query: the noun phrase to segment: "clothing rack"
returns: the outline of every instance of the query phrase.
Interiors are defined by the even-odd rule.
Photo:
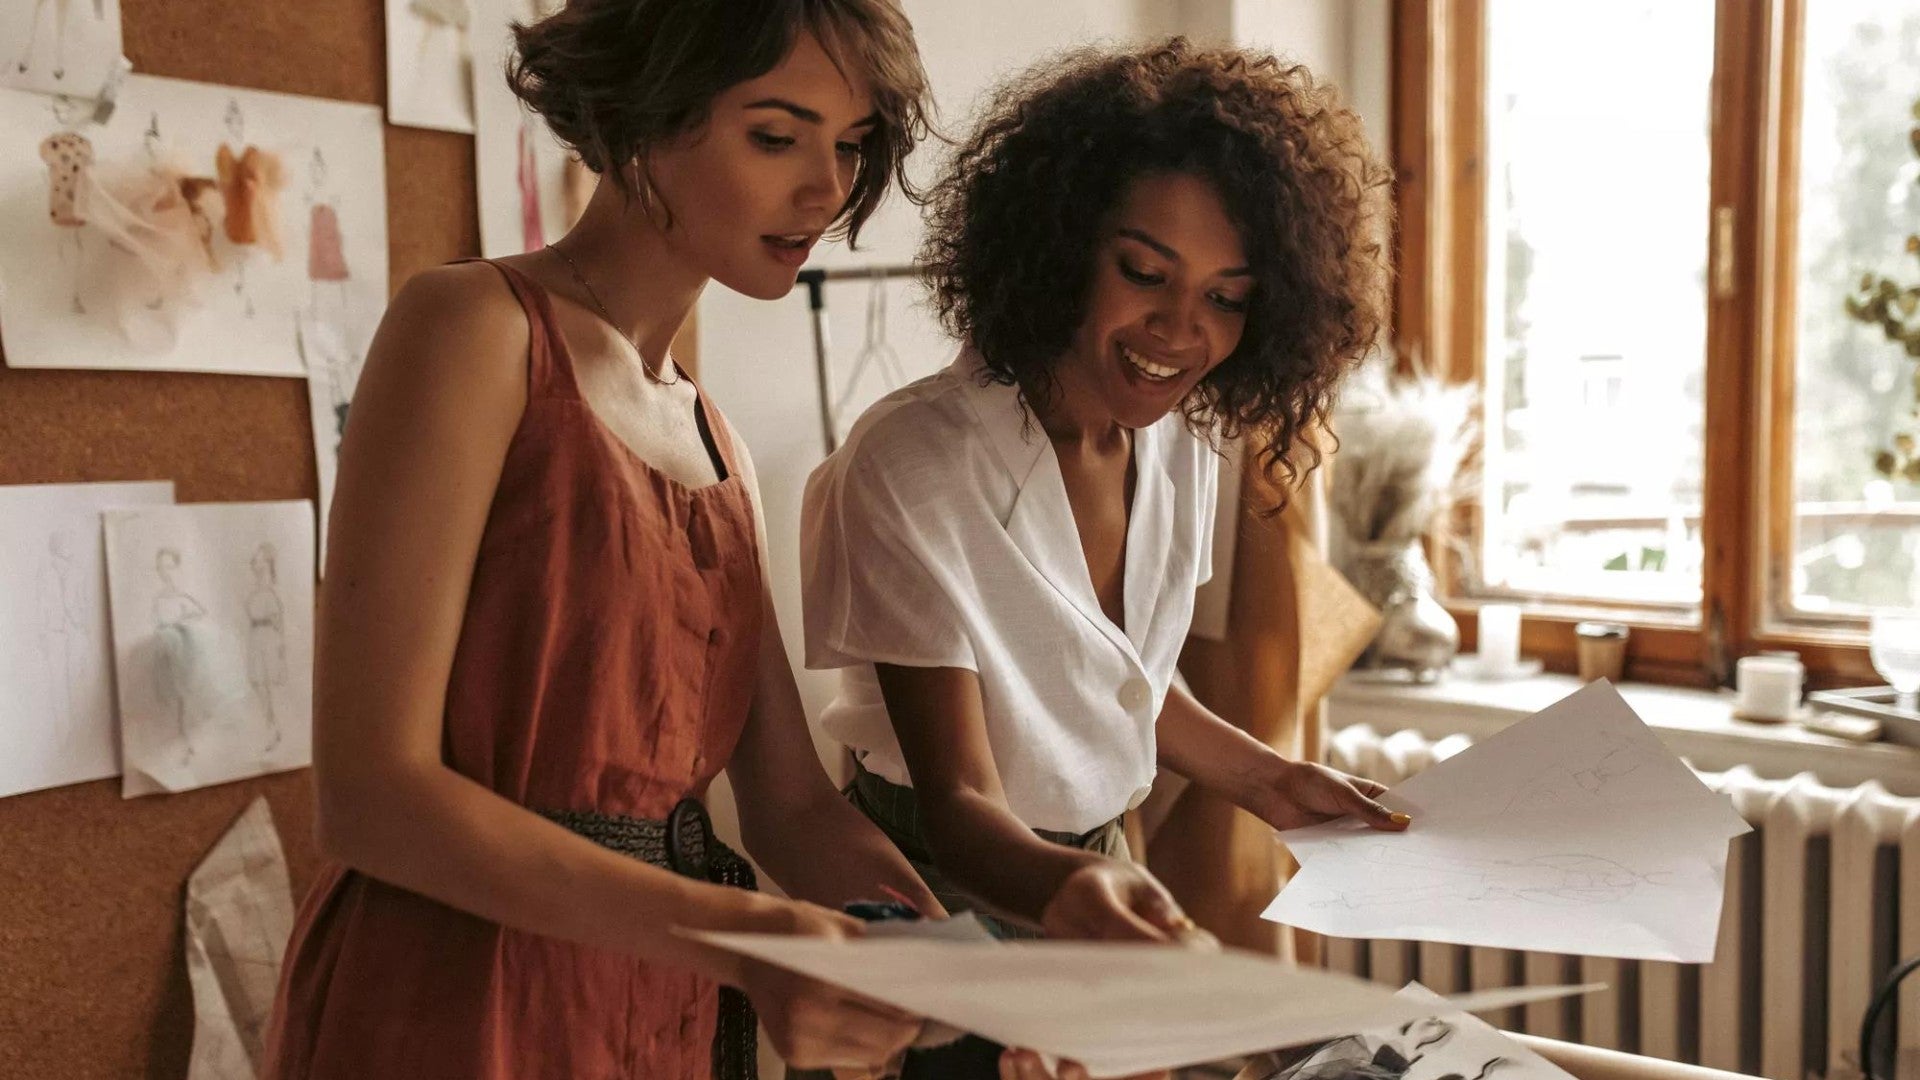
[[[914,263],[865,267],[801,269],[797,281],[806,287],[811,315],[816,366],[816,375],[825,454],[831,455],[838,447],[837,425],[824,287],[827,282],[867,281],[872,282],[919,276],[923,269]]]

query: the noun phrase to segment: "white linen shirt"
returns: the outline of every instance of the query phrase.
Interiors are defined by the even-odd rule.
[[[979,354],[964,349],[948,368],[885,396],[860,418],[843,446],[812,473],[804,495],[801,552],[807,667],[843,670],[840,691],[822,716],[823,730],[855,751],[867,769],[896,784],[912,786],[875,676],[874,664],[967,668],[978,674],[990,747],[1012,812],[1030,828],[1086,833],[1138,805],[1147,795],[1156,766],[1155,723],[1188,631],[1197,586],[1209,579],[1218,455],[1174,413],[1134,435],[1135,486],[1124,566],[1124,629],[1104,615],[1091,581],[1057,458],[1038,422],[1029,420],[1014,386],[981,383]]]

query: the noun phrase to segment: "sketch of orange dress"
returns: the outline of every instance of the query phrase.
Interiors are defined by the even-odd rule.
[[[309,279],[316,282],[343,282],[349,280],[350,274],[344,255],[342,232],[335,206],[328,203],[315,203],[311,211],[308,271]]]
[[[237,245],[257,245],[265,249],[278,261],[284,252],[278,221],[278,198],[286,183],[284,167],[278,156],[250,145],[237,155],[228,144],[221,144],[216,155],[219,188],[225,203],[224,231],[229,241]]]

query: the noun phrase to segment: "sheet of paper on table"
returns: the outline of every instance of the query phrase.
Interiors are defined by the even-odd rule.
[[[1208,951],[1163,946],[1081,942],[955,943],[911,938],[841,941],[791,936],[700,932],[690,937],[797,972],[1011,1046],[1025,1047],[1085,1065],[1094,1077],[1111,1077],[1209,1062],[1402,1022],[1434,1013],[1433,1004],[1398,998],[1384,987],[1340,974],[1291,965],[1238,950]],[[1449,999],[1448,1011],[1479,1011],[1582,993],[1593,987],[1518,987]]]
[[[1385,794],[1382,801],[1415,817],[1406,833],[1381,833],[1347,820],[1280,834],[1302,867],[1265,913],[1270,920],[1335,936],[1412,939],[1528,950],[1686,962],[1711,961],[1717,936],[1728,840],[1750,829],[1727,798],[1711,791],[1665,747],[1609,684],[1598,681],[1534,716],[1427,769]]]
[[[1396,1080],[1574,1080],[1569,1074],[1505,1034],[1471,1015],[1450,1011],[1445,999],[1413,981],[1395,996],[1432,1005],[1438,1010],[1435,1015],[1403,1024],[1359,1032],[1324,1044],[1306,1057],[1283,1066],[1244,1069],[1238,1080],[1313,1080],[1354,1075],[1362,1067],[1374,1076]]]

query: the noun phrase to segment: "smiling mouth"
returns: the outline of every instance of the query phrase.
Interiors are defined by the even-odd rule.
[[[765,235],[761,238],[773,246],[794,250],[803,250],[811,245],[815,234],[809,233],[799,234]]]
[[[1148,380],[1163,382],[1171,381],[1186,373],[1184,369],[1165,365],[1149,360],[1121,344],[1119,350],[1122,358]]]

